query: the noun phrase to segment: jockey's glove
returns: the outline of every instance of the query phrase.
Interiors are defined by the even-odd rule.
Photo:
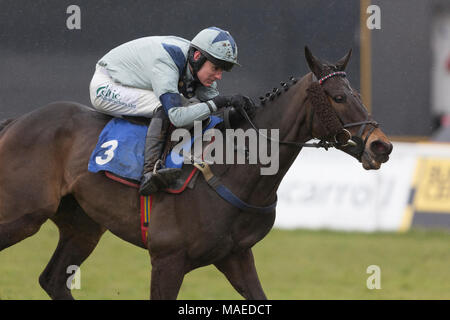
[[[256,111],[256,107],[252,99],[246,96],[240,95],[233,95],[231,99],[231,105],[239,111],[242,115],[245,118],[242,111],[245,111],[251,120],[254,116]]]
[[[218,109],[229,106],[233,106],[237,110],[238,110],[242,113],[241,109],[246,112],[251,120],[254,116],[256,107],[253,101],[248,97],[240,94],[230,96],[217,96],[212,99]]]
[[[212,100],[217,108],[218,109],[219,109],[230,106],[231,102],[231,96],[225,96],[219,95],[215,97]]]

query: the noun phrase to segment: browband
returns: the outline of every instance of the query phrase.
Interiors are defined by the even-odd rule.
[[[318,80],[318,81],[320,85],[327,80],[335,76],[341,76],[345,77],[346,75],[346,73],[342,71],[336,71],[338,72],[334,72],[327,75]]]

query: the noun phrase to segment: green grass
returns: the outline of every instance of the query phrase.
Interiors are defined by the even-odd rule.
[[[325,231],[307,231],[303,230],[289,231],[273,229],[266,238],[255,246],[254,253],[259,276],[268,298],[273,299],[450,299],[450,233],[446,231],[434,231],[416,230],[406,233],[345,233]],[[74,297],[80,299],[145,299],[149,298],[150,272],[150,259],[146,252],[119,239],[107,232],[94,252],[81,267],[81,290],[73,290]],[[38,234],[0,253],[0,299],[49,299],[38,283],[38,277],[48,262],[56,246],[58,238],[56,227],[50,222],[44,225]],[[206,267],[192,271],[186,276],[178,299],[241,299],[222,274],[213,267]],[[378,265],[381,270],[381,289],[369,290],[366,286],[367,277],[366,268],[371,265]]]

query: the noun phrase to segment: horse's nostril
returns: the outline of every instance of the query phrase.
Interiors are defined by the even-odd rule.
[[[392,148],[393,148],[392,144],[388,142],[387,143],[383,141],[379,140],[375,140],[377,141],[373,141],[370,146],[371,150],[374,154],[381,155],[388,155],[392,152]]]

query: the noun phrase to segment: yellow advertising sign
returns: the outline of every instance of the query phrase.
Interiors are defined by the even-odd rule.
[[[414,209],[417,211],[424,212],[445,213],[450,214],[450,158],[422,158],[418,160],[415,184],[416,189],[413,202]]]

